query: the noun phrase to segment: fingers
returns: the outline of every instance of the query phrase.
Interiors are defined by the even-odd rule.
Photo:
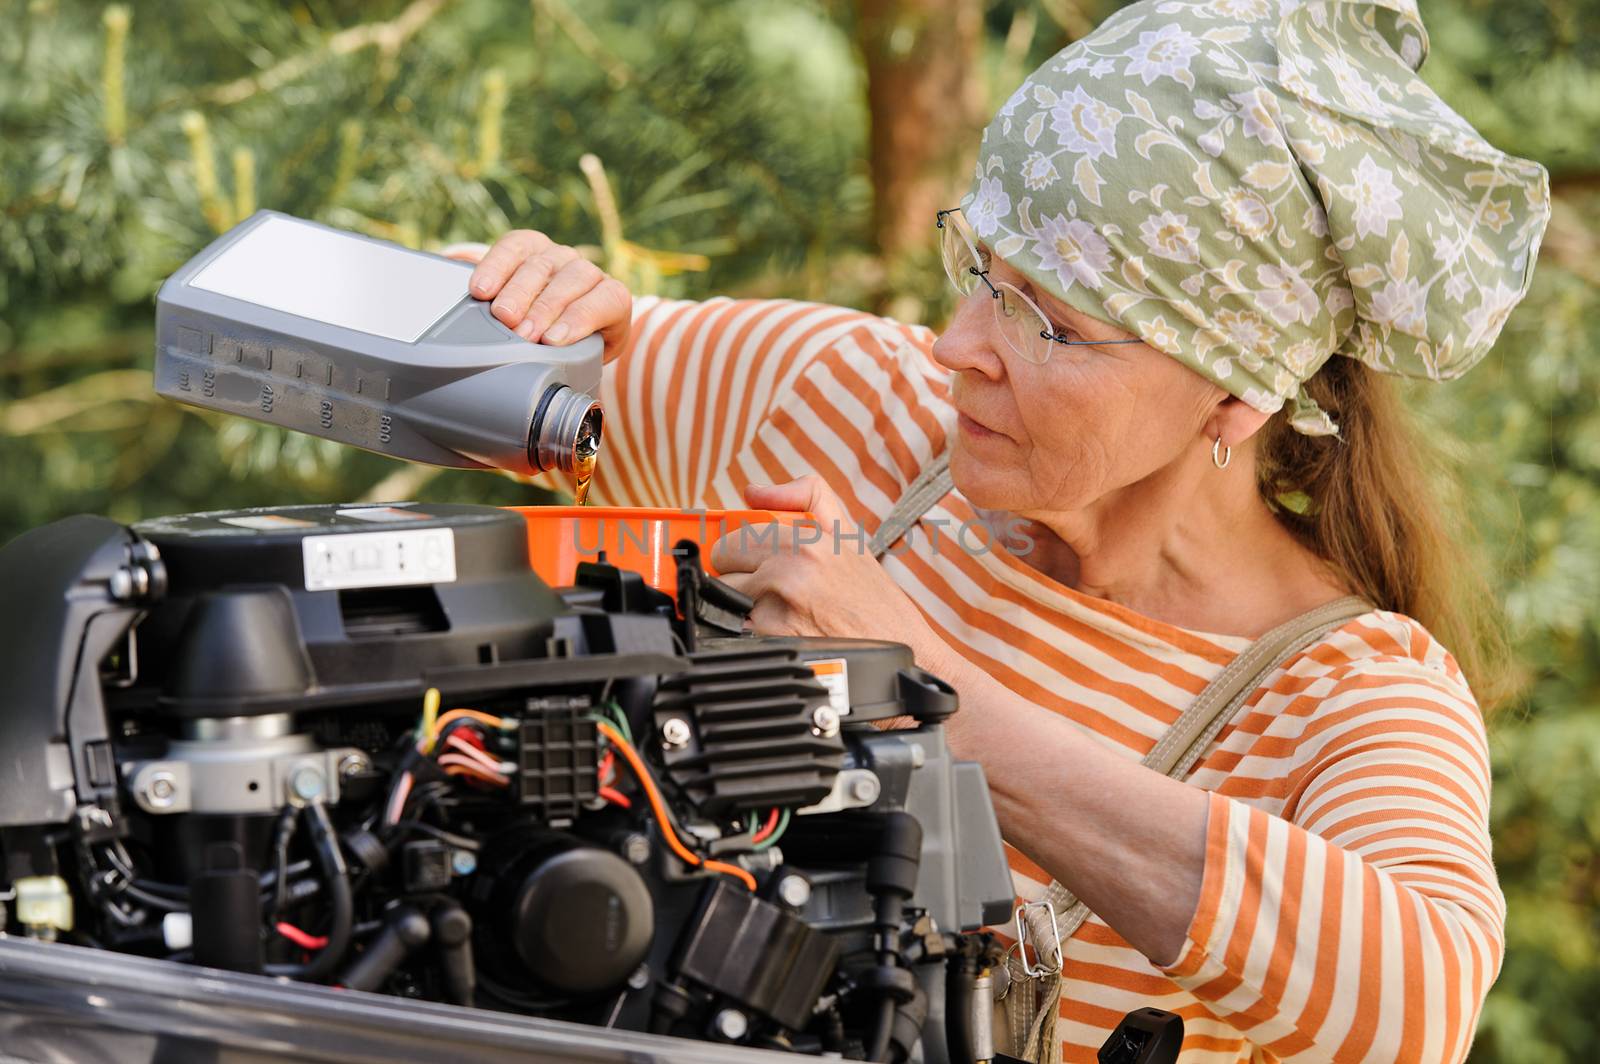
[[[755,602],[749,617],[750,628],[757,633],[767,635],[819,634],[802,632],[798,617],[785,596],[759,572],[739,572],[718,577]]]
[[[491,311],[495,318],[526,340],[562,346],[598,332],[604,343],[604,361],[610,362],[623,352],[631,329],[632,297],[624,283],[610,277],[571,247],[555,243],[543,234],[529,229],[509,232],[478,258],[479,245],[453,245],[445,250],[446,255],[479,262],[469,281],[469,290],[476,299],[492,300]]]
[[[553,279],[572,264],[583,261],[571,247],[552,245],[524,261],[511,276],[494,300],[492,310],[495,316],[525,339],[537,341],[547,321],[535,323],[532,311],[543,302],[547,307],[552,295],[549,289]]]
[[[619,281],[603,276],[600,282],[569,305],[543,334],[541,343],[563,345],[599,331],[605,345],[604,361],[608,362],[621,353],[631,329],[632,297],[626,286]]]
[[[822,633],[807,631],[795,614],[784,601],[773,596],[767,596],[759,599],[749,615],[751,629],[759,635],[782,636],[814,635]]]
[[[789,482],[773,485],[748,484],[744,492],[747,503],[754,509],[809,512],[827,527],[832,520],[844,518],[843,508],[832,491],[821,478],[815,475],[808,475]]]
[[[519,335],[536,342],[558,343],[567,339],[577,339],[598,327],[598,322],[585,333],[573,332],[569,326],[558,335],[551,335],[549,331],[562,315],[576,302],[610,279],[599,267],[564,247],[572,256],[563,261],[531,299],[526,311],[526,318],[516,329]],[[521,271],[514,277],[507,290],[518,283]],[[499,299],[506,298],[504,291]]]
[[[517,269],[532,255],[552,245],[548,237],[531,230],[522,229],[508,232],[498,239],[479,262],[469,281],[469,291],[476,299],[487,300],[494,298]]]
[[[709,565],[719,578],[732,584],[735,579],[748,580],[758,569],[762,561],[772,556],[775,546],[775,539],[763,539],[757,544],[745,533],[748,526],[734,530],[716,540],[707,555]],[[746,587],[737,585],[741,591],[746,591]]]

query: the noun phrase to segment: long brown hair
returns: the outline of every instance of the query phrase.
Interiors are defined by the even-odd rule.
[[[1455,656],[1485,711],[1513,696],[1521,681],[1506,637],[1503,616],[1486,575],[1481,548],[1464,517],[1458,487],[1436,448],[1424,439],[1391,378],[1347,357],[1335,357],[1305,384],[1307,393],[1340,424],[1340,437],[1306,437],[1289,426],[1287,409],[1274,416],[1262,431],[1257,462],[1259,489],[1282,523],[1308,548],[1331,565],[1352,590],[1379,608],[1405,614],[1420,622]]]

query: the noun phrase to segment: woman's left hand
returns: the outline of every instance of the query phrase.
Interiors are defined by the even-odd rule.
[[[756,601],[750,619],[758,634],[890,638],[909,645],[920,661],[943,645],[920,612],[871,554],[867,536],[847,514],[837,497],[818,476],[811,475],[779,485],[749,485],[744,493],[748,504],[756,509],[809,512],[816,521],[777,527],[775,536],[764,526],[747,526],[722,537],[712,547],[708,561],[720,578]]]

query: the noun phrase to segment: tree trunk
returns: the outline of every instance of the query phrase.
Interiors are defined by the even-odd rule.
[[[931,243],[934,211],[954,205],[964,188],[983,120],[984,98],[980,66],[983,0],[858,0],[859,22],[858,34],[866,65],[871,126],[870,161],[874,191],[873,238],[890,267],[908,251]]]

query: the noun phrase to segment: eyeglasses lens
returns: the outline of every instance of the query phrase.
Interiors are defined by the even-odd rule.
[[[994,300],[996,321],[1003,336],[1016,353],[1031,363],[1041,365],[1049,360],[1052,344],[1047,324],[1033,308],[1011,285],[1001,282],[997,286],[1001,298]]]
[[[996,320],[1002,335],[1014,352],[1029,362],[1043,365],[1049,358],[1051,345],[1049,325],[1012,286],[1001,282],[994,288],[999,297],[992,300]],[[947,275],[960,295],[968,298],[980,287],[985,288],[985,295],[990,295],[979,274],[988,266],[974,254],[975,238],[958,212],[942,214],[943,225],[940,231],[941,258]]]
[[[982,266],[974,256],[970,244],[961,231],[963,224],[955,214],[946,214],[944,218],[944,225],[940,232],[942,261],[949,279],[960,294],[964,296],[969,295],[982,282],[974,270],[981,270]]]

